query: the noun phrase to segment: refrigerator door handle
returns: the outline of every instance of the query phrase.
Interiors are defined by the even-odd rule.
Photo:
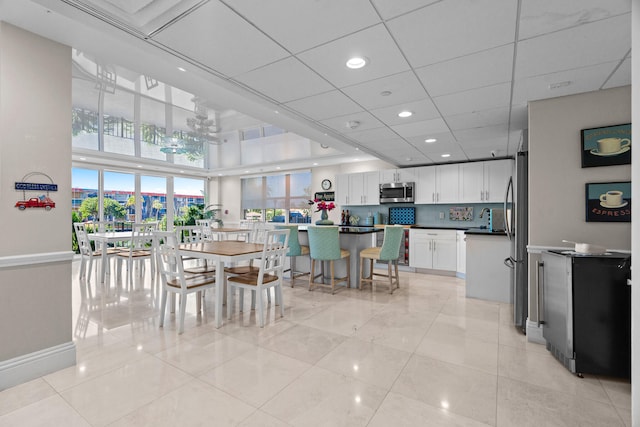
[[[504,259],[504,265],[505,265],[510,268],[513,269],[515,268],[515,264],[516,262],[514,258],[510,257]]]
[[[513,239],[513,233],[511,229],[513,222],[514,209],[513,208],[508,212],[508,203],[510,200],[513,204],[514,191],[513,186],[513,177],[510,177],[507,185],[505,195],[503,207],[504,213],[504,227],[506,231],[508,239],[511,240]],[[507,221],[507,213],[510,212],[509,221]]]
[[[544,261],[536,261],[537,277],[537,326],[539,327],[545,323],[542,315],[543,311],[544,289],[544,273],[541,274],[541,270],[544,271]]]

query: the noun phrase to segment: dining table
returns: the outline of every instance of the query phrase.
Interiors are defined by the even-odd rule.
[[[248,228],[226,227],[215,228],[211,227],[212,234],[213,234],[218,236],[218,240],[228,240],[231,235],[244,236],[244,242],[249,242],[252,230]],[[241,239],[236,238],[237,241]]]
[[[97,247],[95,248],[101,250],[101,268],[100,273],[101,283],[105,283],[106,268],[107,262],[107,244],[115,244],[123,242],[130,242],[133,235],[133,231],[111,231],[109,232],[102,232],[88,233],[89,240],[95,242]]]
[[[241,241],[225,240],[208,242],[204,241],[193,243],[184,243],[179,245],[179,255],[192,258],[199,258],[216,263],[215,309],[215,327],[218,328],[222,326],[222,314],[224,299],[224,288],[225,284],[224,269],[225,264],[249,260],[257,258],[261,256],[264,248],[263,244],[250,243]]]

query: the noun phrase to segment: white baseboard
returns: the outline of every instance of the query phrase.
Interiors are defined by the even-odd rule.
[[[527,341],[545,345],[546,345],[546,341],[543,336],[543,330],[542,325],[538,326],[537,322],[531,321],[527,319],[526,328]]]
[[[38,351],[0,362],[0,391],[31,380],[56,371],[76,364],[76,347],[73,341]]]

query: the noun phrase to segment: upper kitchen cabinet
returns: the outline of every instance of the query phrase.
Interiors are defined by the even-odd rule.
[[[381,170],[379,174],[379,182],[385,184],[385,183],[404,182],[417,182],[417,168],[405,168],[403,169],[397,169]]]
[[[379,171],[371,172],[336,175],[336,200],[339,206],[379,205]]]
[[[416,186],[414,191],[416,204],[458,203],[459,184],[458,169],[458,164],[447,165],[431,166],[415,168]]]
[[[485,203],[502,202],[504,199],[506,187],[510,177],[511,177],[513,164],[510,159],[469,163],[460,164],[460,188],[459,201],[465,203]]]

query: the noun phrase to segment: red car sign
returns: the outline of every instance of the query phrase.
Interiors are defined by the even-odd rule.
[[[36,197],[28,199],[30,200],[18,201],[14,206],[21,210],[25,210],[27,208],[43,208],[47,211],[55,207],[55,203],[51,199],[47,197],[41,196],[40,198]]]

